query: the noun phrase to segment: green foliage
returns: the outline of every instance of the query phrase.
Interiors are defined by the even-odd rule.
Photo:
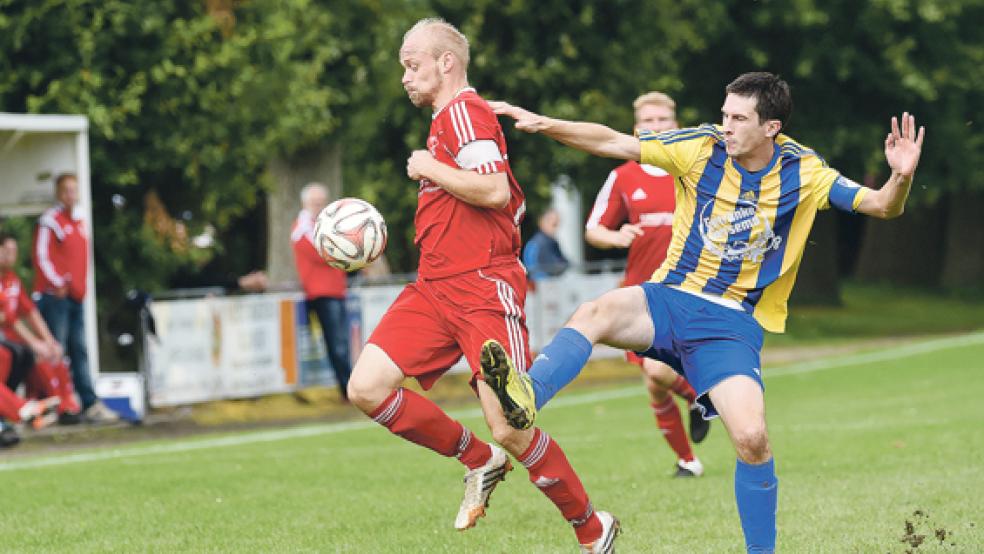
[[[0,0],[0,102],[6,111],[84,113],[90,118],[96,237],[101,250],[100,285],[162,287],[174,272],[202,264],[187,251],[171,248],[140,218],[145,192],[155,189],[172,215],[186,214],[191,235],[208,222],[222,233],[257,207],[271,181],[263,173],[269,159],[328,141],[343,142],[346,192],[378,204],[393,233],[387,255],[396,270],[413,270],[417,259],[412,246],[415,185],[405,177],[404,162],[410,151],[423,146],[430,118],[408,102],[402,89],[397,53],[404,32],[420,17],[439,15],[460,27],[472,41],[471,83],[487,98],[501,98],[554,116],[599,121],[628,132],[632,124],[630,102],[641,92],[658,88],[676,97],[682,125],[716,121],[725,85],[741,71],[768,70],[782,74],[793,87],[796,106],[789,133],[823,153],[831,164],[858,179],[885,176],[882,144],[891,116],[910,109],[929,132],[914,201],[930,201],[945,191],[982,185],[984,168],[972,161],[984,150],[984,134],[978,132],[984,103],[984,54],[978,22],[984,15],[983,0],[764,1],[634,0],[475,0],[358,0],[344,3],[307,0],[165,0],[154,2],[71,0]],[[532,213],[540,211],[548,199],[550,181],[566,172],[589,198],[615,162],[586,156],[540,137],[518,134],[506,123],[513,169],[526,190]],[[123,209],[112,208],[113,193],[129,200]]]
[[[0,100],[6,110],[45,113],[81,113],[89,116],[96,238],[100,253],[100,285],[115,290],[118,286],[163,287],[172,273],[182,267],[202,264],[209,256],[171,243],[142,218],[145,193],[154,189],[171,215],[184,214],[190,235],[210,223],[221,231],[256,205],[267,183],[263,170],[273,153],[288,153],[329,137],[341,125],[337,114],[359,94],[360,57],[368,44],[366,35],[350,32],[367,12],[355,4],[340,13],[306,0],[237,3],[172,1],[153,2],[48,0],[40,2],[4,1],[0,31]],[[127,200],[124,207],[109,201],[115,193]]]

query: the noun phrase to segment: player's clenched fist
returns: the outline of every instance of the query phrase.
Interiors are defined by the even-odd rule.
[[[412,152],[407,161],[407,174],[410,179],[419,180],[427,176],[428,168],[434,163],[437,163],[435,158],[426,150],[416,150]]]

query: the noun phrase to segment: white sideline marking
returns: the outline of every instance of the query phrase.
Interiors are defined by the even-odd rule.
[[[288,439],[332,434],[346,431],[372,428],[378,425],[368,420],[331,423],[249,433],[206,439],[194,439],[151,445],[138,445],[124,448],[104,449],[74,454],[47,456],[16,461],[0,463],[0,472],[56,466],[78,463],[160,454],[170,454],[222,447],[284,440]],[[765,379],[800,374],[841,367],[891,360],[953,348],[984,343],[984,331],[970,334],[931,340],[864,353],[847,355],[807,362],[796,363],[766,370]],[[603,401],[640,395],[641,387],[634,385],[628,387],[561,397],[551,403],[552,408],[575,406]],[[481,417],[482,413],[479,408],[448,412],[453,418],[470,418]]]

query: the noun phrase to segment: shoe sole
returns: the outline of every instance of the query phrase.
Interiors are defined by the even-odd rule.
[[[620,520],[613,515],[613,519],[612,530],[603,550],[603,552],[608,553],[614,553],[613,544],[615,540],[621,533],[621,527]]]
[[[501,345],[494,341],[488,341],[482,346],[481,357],[481,364],[485,381],[495,393],[503,410],[507,423],[512,427],[519,430],[525,430],[532,426],[533,420],[524,408],[514,401],[507,392],[508,377],[510,372],[510,363],[506,354]]]
[[[459,531],[464,531],[474,527],[480,517],[486,517],[486,509],[489,505],[492,494],[499,483],[505,480],[506,474],[513,469],[511,461],[507,459],[501,474],[490,486],[489,494],[484,504],[476,507],[469,511],[468,516],[468,521],[465,526],[457,529]]]

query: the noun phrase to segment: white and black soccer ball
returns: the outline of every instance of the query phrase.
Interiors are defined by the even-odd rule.
[[[388,236],[385,221],[376,208],[366,201],[355,198],[342,198],[331,203],[319,214],[316,220],[313,234],[315,247],[320,255],[329,265],[349,272],[358,270],[375,261],[384,251]]]

